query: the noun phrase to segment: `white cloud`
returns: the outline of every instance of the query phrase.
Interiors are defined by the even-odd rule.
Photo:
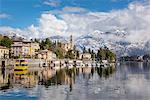
[[[67,23],[64,21],[60,19],[59,19],[55,16],[51,14],[42,14],[40,19],[39,22],[40,20],[39,30],[44,33],[48,35],[51,34],[49,35],[61,34],[59,35],[65,34],[65,32],[67,29]]]
[[[60,5],[60,1],[56,0],[46,0],[42,3],[49,6],[56,7]]]
[[[28,35],[28,36],[37,37],[45,37],[55,35],[63,35],[67,36],[71,34],[75,36],[79,36],[85,34],[91,33],[95,31],[95,30],[106,31],[117,29],[122,30],[128,31],[128,35],[125,40],[131,42],[145,42],[149,40],[150,40],[150,36],[149,38],[150,32],[150,27],[149,29],[150,23],[150,19],[149,21],[150,15],[150,6],[148,3],[142,2],[134,2],[129,4],[128,8],[120,10],[115,10],[108,12],[92,12],[87,10],[87,9],[76,7],[65,7],[61,10],[56,10],[44,12],[39,19],[39,24],[38,26],[32,25],[22,30],[32,35]],[[109,38],[108,39],[116,39],[116,36],[115,38],[111,35],[107,37]]]
[[[11,17],[9,16],[11,15],[9,15],[5,13],[0,13],[0,19],[3,19]]]

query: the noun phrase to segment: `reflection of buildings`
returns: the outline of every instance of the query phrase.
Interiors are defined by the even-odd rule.
[[[38,82],[38,79],[37,74],[38,76],[37,72],[27,72],[29,73],[22,71],[18,72],[21,74],[14,74],[13,71],[7,71],[9,72],[1,73],[0,76],[0,89],[5,89],[9,88],[8,89],[12,87],[19,87],[17,86],[22,87],[28,87],[26,88],[30,87],[34,87]]]
[[[102,77],[107,77],[113,73],[114,72],[113,69],[109,68],[110,69],[102,69],[94,67],[87,67],[81,68],[81,67],[79,68],[65,69],[56,70],[48,68],[40,69],[32,71],[33,70],[27,71],[29,72],[25,71],[16,72],[10,71],[4,71],[0,73],[0,88],[3,87],[7,86],[7,88],[16,87],[24,87],[28,88],[33,87],[37,84],[44,85],[46,87],[48,87],[54,85],[69,85],[69,88],[71,92],[73,88],[73,84],[75,84],[76,79],[79,79],[76,77],[81,77],[84,79],[82,80],[87,80],[91,79],[94,75]]]

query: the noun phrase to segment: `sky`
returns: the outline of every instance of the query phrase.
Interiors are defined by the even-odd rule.
[[[21,34],[31,38],[50,37],[48,36],[58,35],[67,36],[71,34],[77,37],[81,35],[88,34],[94,32],[95,30],[104,31],[102,32],[113,30],[122,30],[128,32],[129,36],[128,34],[127,40],[131,42],[145,42],[150,40],[149,36],[150,34],[150,27],[149,29],[150,22],[149,17],[150,19],[150,1],[148,0],[0,0],[0,33],[2,34],[12,32]],[[142,38],[141,36],[142,33]]]
[[[88,9],[90,11],[97,12],[99,11],[104,12],[108,12],[115,9],[122,9],[127,7],[130,2],[130,0],[0,0],[1,5],[0,8],[1,9],[0,12],[2,14],[7,14],[2,16],[4,16],[8,17],[9,15],[9,18],[5,19],[1,19],[1,21],[0,25],[3,26],[10,26],[16,28],[23,28],[28,26],[32,24],[38,25],[37,24],[37,18],[39,18],[42,13],[42,12],[52,10],[60,10],[64,8],[65,7],[76,7]]]

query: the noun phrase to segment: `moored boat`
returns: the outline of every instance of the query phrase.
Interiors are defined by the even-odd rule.
[[[14,71],[27,71],[29,66],[28,65],[28,61],[27,60],[19,59],[20,60],[16,60],[14,68]]]

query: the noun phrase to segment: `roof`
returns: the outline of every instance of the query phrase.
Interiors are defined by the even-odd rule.
[[[31,41],[26,40],[22,38],[16,38],[12,40],[14,41],[12,42],[22,42],[27,43],[31,43]]]
[[[0,49],[8,49],[8,48],[4,46],[0,46]]]
[[[52,51],[45,49],[47,50],[42,50],[37,53],[41,53],[52,52]]]

